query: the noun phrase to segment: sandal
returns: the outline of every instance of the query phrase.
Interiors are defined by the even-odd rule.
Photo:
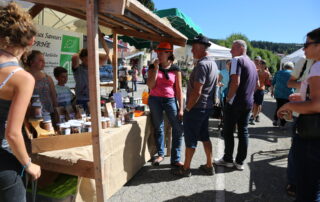
[[[292,184],[288,184],[286,188],[286,191],[289,196],[296,196],[296,186]]]
[[[183,167],[184,164],[181,162],[177,162],[169,164],[173,167]]]
[[[155,166],[159,166],[160,165],[160,161],[161,163],[164,159],[164,157],[160,156],[156,157],[154,160],[153,158],[152,165]]]
[[[182,167],[178,167],[180,168],[172,169],[171,172],[172,174],[180,177],[188,177],[192,176],[191,170],[189,169],[186,170]]]
[[[207,165],[201,165],[199,168],[200,170],[204,172],[208,175],[214,175],[215,173],[214,168],[212,167],[207,167]]]

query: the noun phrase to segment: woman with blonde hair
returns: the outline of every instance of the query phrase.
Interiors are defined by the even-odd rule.
[[[0,6],[0,96],[0,184],[0,202],[17,202],[26,201],[26,192],[22,178],[25,172],[31,175],[33,179],[39,178],[41,174],[40,166],[32,163],[27,151],[22,133],[22,127],[25,115],[33,90],[35,81],[31,75],[20,67],[19,62],[27,48],[32,46],[36,32],[32,19],[29,14],[24,11],[14,3],[10,3],[5,6]]]

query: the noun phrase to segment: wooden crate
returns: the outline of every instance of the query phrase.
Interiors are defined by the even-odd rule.
[[[37,138],[32,139],[31,141],[32,153],[39,153],[43,152],[50,151],[65,149],[76,147],[91,145],[92,145],[92,137],[91,133],[77,133],[79,134],[61,135],[57,135],[45,137]]]

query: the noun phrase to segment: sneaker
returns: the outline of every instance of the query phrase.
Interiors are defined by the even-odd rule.
[[[191,170],[189,169],[186,170],[182,167],[178,167],[180,168],[172,169],[171,172],[172,174],[180,177],[188,177],[192,176]]]
[[[214,175],[215,174],[214,167],[207,167],[207,165],[201,165],[199,168],[199,169],[208,175]]]
[[[296,186],[292,184],[288,184],[286,188],[286,191],[288,195],[295,197],[296,195]]]
[[[260,122],[260,119],[258,115],[255,119],[255,122]]]
[[[274,127],[278,126],[278,121],[274,120],[273,122],[273,126],[276,126]]]
[[[253,121],[254,119],[253,115],[251,115],[249,119],[249,121]]]
[[[224,166],[230,168],[231,168],[235,165],[231,162],[227,162],[223,160],[225,159],[222,158],[218,160],[216,160],[215,159],[214,164],[220,166]]]
[[[251,125],[255,125],[254,120],[255,119],[250,120],[249,118],[249,124]]]
[[[238,164],[235,162],[234,165],[235,166],[237,170],[242,170],[240,171],[244,170],[244,165]]]

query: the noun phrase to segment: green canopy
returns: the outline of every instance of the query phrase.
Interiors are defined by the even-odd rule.
[[[155,14],[162,18],[166,17],[173,27],[186,36],[189,40],[192,39],[203,31],[196,25],[194,23],[191,19],[191,18],[187,16],[178,9],[176,8],[170,8],[172,9],[167,9],[155,11]],[[134,37],[124,36],[122,36],[118,38],[130,44],[130,45],[134,46],[138,49],[146,48],[153,49],[158,44],[157,42],[151,43],[151,41]]]
[[[203,32],[202,31],[192,20],[192,19],[180,11],[180,10],[176,8],[173,8],[169,9],[159,10],[154,13],[158,15],[158,16],[162,18],[166,17],[169,21],[173,27],[186,36],[189,40],[192,39],[199,34]]]

